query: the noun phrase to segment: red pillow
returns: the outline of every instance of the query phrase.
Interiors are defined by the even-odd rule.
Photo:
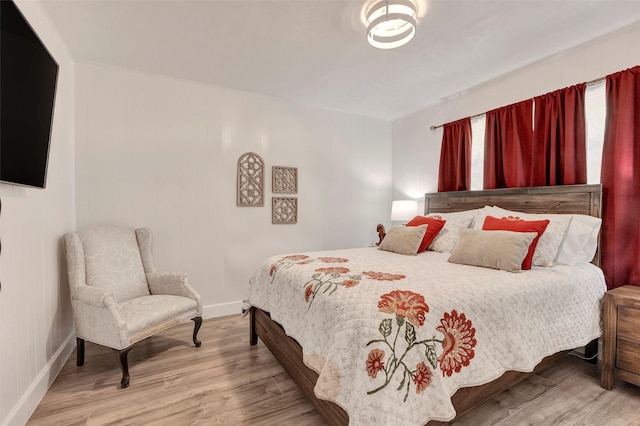
[[[520,232],[537,232],[538,235],[534,238],[524,259],[522,265],[522,270],[531,270],[533,256],[539,239],[542,235],[550,222],[549,220],[527,221],[521,219],[517,217],[510,216],[499,219],[488,215],[485,219],[482,229],[485,230],[502,230]]]
[[[418,253],[426,250],[435,238],[440,231],[444,226],[446,222],[445,220],[437,219],[432,217],[416,216],[410,221],[405,226],[419,226],[425,224],[427,225],[427,229],[424,235],[422,242],[418,249]]]

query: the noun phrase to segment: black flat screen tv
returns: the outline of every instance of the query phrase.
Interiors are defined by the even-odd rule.
[[[9,0],[0,0],[0,181],[27,186],[44,188],[46,183],[47,167],[58,71],[58,64],[51,55],[13,2]]]

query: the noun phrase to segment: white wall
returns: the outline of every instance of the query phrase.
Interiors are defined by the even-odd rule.
[[[26,422],[73,349],[73,324],[70,311],[68,284],[62,256],[61,235],[75,228],[74,148],[74,63],[70,53],[38,3],[18,0],[16,4],[59,64],[59,71],[46,189],[36,189],[0,184],[2,203],[0,230],[2,249],[0,260],[0,279],[2,286],[0,294],[0,425],[18,425]]]
[[[618,71],[640,64],[640,25],[635,25],[586,44],[573,48],[555,56],[541,61],[473,88],[445,102],[394,121],[392,129],[393,139],[393,199],[408,197],[420,199],[424,193],[437,191],[438,172],[442,129],[431,131],[429,126],[438,125],[483,112],[578,83],[593,80]]]
[[[150,227],[154,234],[155,261],[158,270],[188,272],[193,285],[202,296],[206,317],[237,313],[248,288],[248,280],[261,261],[268,256],[282,253],[372,245],[376,240],[375,224],[389,218],[391,196],[391,123],[314,108],[260,95],[93,63],[79,62],[76,66],[76,112],[77,224],[79,228],[104,223],[133,227]],[[299,176],[298,223],[294,225],[271,225],[271,169],[273,165],[297,167]],[[239,156],[248,151],[260,154],[266,163],[265,207],[236,207],[236,167]]]

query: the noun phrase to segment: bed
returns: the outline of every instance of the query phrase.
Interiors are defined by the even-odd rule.
[[[267,259],[252,278],[249,299],[251,345],[261,339],[329,424],[425,424],[437,424],[463,414],[537,370],[545,368],[574,348],[585,345],[587,357],[595,353],[600,332],[600,304],[605,288],[597,252],[591,265],[587,262],[549,267],[534,266],[530,271],[514,273],[447,262],[450,254],[428,251],[412,257],[370,248],[282,255]],[[425,194],[425,215],[473,211],[475,220],[486,205],[523,213],[600,216],[601,185],[563,186]]]

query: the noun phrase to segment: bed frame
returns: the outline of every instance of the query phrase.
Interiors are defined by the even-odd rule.
[[[480,208],[486,205],[497,206],[507,209],[531,213],[583,214],[601,218],[601,184],[485,190],[432,193],[425,194],[424,214],[435,212],[452,212]],[[326,421],[331,425],[348,425],[348,415],[343,409],[334,403],[316,398],[313,389],[318,378],[318,374],[303,364],[302,357],[302,349],[295,340],[287,336],[282,327],[271,319],[269,314],[252,306],[250,313],[250,345],[256,345],[259,337],[265,344]],[[514,385],[530,375],[545,369],[552,365],[569,352],[564,351],[549,356],[542,360],[531,373],[508,371],[497,379],[484,385],[459,389],[451,398],[458,417],[480,405],[487,400]],[[598,343],[596,338],[585,347],[585,356],[592,359],[591,363],[596,363]],[[593,264],[600,265],[599,250],[594,259]],[[430,421],[429,426],[447,423]]]

